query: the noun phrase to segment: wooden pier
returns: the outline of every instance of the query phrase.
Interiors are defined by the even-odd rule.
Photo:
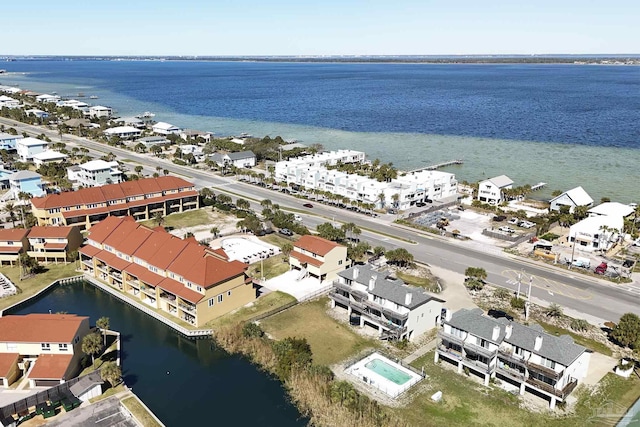
[[[534,185],[531,187],[531,191],[536,191],[541,189],[547,185],[547,183],[543,182],[539,182],[539,183]]]
[[[455,159],[457,160],[452,160],[439,163],[428,166],[415,169],[408,172],[406,173],[411,173],[423,171],[430,171],[437,170],[441,168],[453,165],[461,165],[464,163],[462,159]]]

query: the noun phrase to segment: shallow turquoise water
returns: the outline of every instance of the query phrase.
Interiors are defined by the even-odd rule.
[[[380,375],[398,385],[402,385],[410,380],[411,376],[380,359],[373,359],[365,364],[365,367],[374,372]]]

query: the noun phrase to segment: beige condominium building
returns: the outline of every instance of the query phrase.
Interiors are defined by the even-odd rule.
[[[290,252],[289,261],[291,268],[300,270],[300,278],[310,275],[322,281],[335,279],[338,273],[348,267],[347,252],[347,248],[334,242],[328,240],[317,236],[307,235],[301,237],[293,246],[293,250]]]

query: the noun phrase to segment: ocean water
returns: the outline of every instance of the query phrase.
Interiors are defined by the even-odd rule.
[[[349,148],[365,151],[372,158],[379,158],[405,170],[453,159],[464,159],[464,165],[444,169],[455,173],[460,180],[473,181],[505,173],[519,185],[545,182],[549,185],[535,196],[548,197],[552,190],[583,185],[596,201],[605,196],[624,202],[638,201],[635,185],[640,179],[640,67],[528,64],[514,65],[350,64],[301,63],[108,61],[17,61],[2,65],[10,74],[0,76],[1,84],[16,84],[32,90],[75,96],[79,93],[100,96],[94,102],[112,106],[123,116],[149,111],[156,113],[156,119],[224,135],[247,132],[257,136],[267,135],[298,139],[308,144],[319,143],[330,149]]]

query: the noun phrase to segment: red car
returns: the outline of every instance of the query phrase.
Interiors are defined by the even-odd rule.
[[[607,263],[603,262],[601,264],[597,266],[595,270],[595,274],[604,275],[606,272],[608,267]]]
[[[313,205],[309,203],[305,203],[304,205],[303,203],[303,207],[308,208],[313,208]]]

